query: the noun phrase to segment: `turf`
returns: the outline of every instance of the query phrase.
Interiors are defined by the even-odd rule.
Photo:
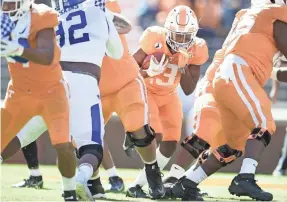
[[[24,188],[11,188],[11,185],[20,181],[28,175],[28,170],[25,165],[21,165],[3,164],[1,171],[1,201],[64,201],[61,197],[61,178],[57,169],[55,166],[41,166],[41,171],[44,178],[44,189],[40,190]],[[202,191],[207,192],[209,196],[204,199],[208,201],[221,201],[242,200],[246,201],[250,199],[246,197],[238,197],[230,195],[227,189],[234,175],[235,174],[216,174],[202,183],[200,187]],[[266,175],[258,175],[257,180],[262,187],[268,191],[272,192],[276,201],[287,201],[287,177],[274,177]],[[118,169],[120,176],[123,177],[127,187],[136,177],[139,170],[131,169]],[[125,193],[120,193],[116,194],[112,193],[107,193],[107,199],[104,201],[149,201],[147,200],[126,198]],[[108,178],[104,170],[101,170],[101,178],[104,185],[108,185]],[[96,200],[100,202],[105,200]]]

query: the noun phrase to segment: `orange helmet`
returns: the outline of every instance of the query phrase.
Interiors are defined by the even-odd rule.
[[[194,37],[195,37],[198,31],[199,27],[197,18],[193,10],[186,6],[180,5],[181,6],[177,6],[170,11],[165,22],[164,26],[167,30],[167,42],[171,48],[177,52],[180,48],[186,49],[190,48],[194,41]]]

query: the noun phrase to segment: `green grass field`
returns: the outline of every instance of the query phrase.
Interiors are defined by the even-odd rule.
[[[1,170],[1,201],[62,201],[61,194],[61,179],[58,171],[55,166],[41,166],[41,171],[44,178],[44,189],[39,190],[24,188],[11,188],[11,185],[28,176],[28,170],[25,165],[11,165],[3,164]],[[250,200],[246,197],[238,197],[230,195],[227,189],[234,175],[232,174],[216,174],[202,183],[203,184],[199,187],[210,195],[204,200],[211,201]],[[257,179],[262,187],[271,192],[272,192],[276,201],[287,201],[287,177],[275,177],[264,175],[258,175]],[[136,177],[139,170],[129,169],[119,169],[119,174],[123,177],[127,187]],[[107,199],[104,201],[146,201],[148,200],[126,198],[124,193],[115,194],[107,193]],[[101,178],[104,185],[108,183],[108,178],[104,170],[101,170]]]

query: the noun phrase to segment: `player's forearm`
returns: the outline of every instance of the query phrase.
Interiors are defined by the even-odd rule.
[[[54,59],[54,51],[53,49],[49,49],[31,48],[24,48],[24,51],[21,57],[22,57],[28,60],[38,64],[45,65],[51,65]]]
[[[185,73],[181,75],[181,79],[180,82],[182,89],[185,94],[185,95],[189,95],[193,93],[196,87],[197,83],[199,79],[200,74],[199,67],[195,66],[196,67],[186,67],[185,69]]]

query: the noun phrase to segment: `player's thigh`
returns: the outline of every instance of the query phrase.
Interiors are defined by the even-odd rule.
[[[99,89],[97,80],[93,77],[89,75],[68,72],[64,74],[69,82],[71,94],[70,103],[70,131],[73,138],[78,148],[85,145],[92,144],[98,144],[102,145],[102,141],[104,133],[104,123]]]
[[[226,145],[227,143],[231,148],[243,151],[248,137],[250,134],[250,129],[247,128],[243,122],[238,119],[236,114],[233,113],[230,109],[225,106],[218,105],[220,112],[223,131],[224,137],[226,141]]]
[[[148,106],[147,95],[145,85],[143,79],[139,77],[135,79],[125,86],[119,91],[118,92],[116,96],[116,108],[115,110],[119,116],[124,126],[125,130],[131,132],[139,130],[141,128],[145,125],[149,123],[149,116],[148,112],[149,112]]]
[[[163,132],[163,137],[162,141],[179,141],[181,136],[182,121],[183,119],[182,107],[181,102],[177,94],[176,94],[165,97],[165,96],[160,99],[165,99],[170,100],[170,102],[159,109],[161,123],[164,131]]]
[[[114,110],[113,105],[114,105],[113,102],[115,101],[115,97],[112,93],[112,95],[108,95],[103,97],[101,97],[102,109],[104,122],[105,126],[111,117]]]
[[[230,109],[236,116],[240,122],[244,123],[244,125],[252,131],[255,128],[260,127],[268,130],[272,134],[275,130],[275,124],[271,112],[271,103],[265,91],[260,85],[254,76],[249,67],[245,66],[238,65],[230,66],[231,70],[231,74],[232,80],[228,83],[222,79],[217,79],[215,83],[215,94],[214,96],[217,102],[220,103]]]
[[[3,106],[1,109],[1,151],[3,151],[8,144],[17,134],[24,126],[28,120],[32,118],[33,116],[33,109],[30,104],[30,100],[29,96],[24,96],[18,95],[18,92],[14,91],[12,92],[15,92],[11,95],[6,95]],[[9,88],[7,92],[10,90]],[[33,102],[32,99],[31,102]]]
[[[49,94],[42,100],[42,104],[43,110],[39,113],[45,121],[50,137],[52,145],[55,145],[70,142],[70,128],[69,130],[70,123],[69,118],[70,120],[69,99],[70,94],[68,85],[64,80],[55,85],[53,88],[49,89]]]
[[[211,144],[213,139],[216,134],[218,134],[222,127],[221,122],[219,110],[216,103],[213,98],[214,97],[210,94],[206,94],[198,97],[195,104],[194,115],[194,134],[195,134],[202,139]]]
[[[20,131],[17,135],[18,138],[22,147],[24,147],[28,145],[32,142],[38,139],[47,129],[46,125],[42,117],[40,116],[36,116],[34,117],[26,123],[26,124]]]

